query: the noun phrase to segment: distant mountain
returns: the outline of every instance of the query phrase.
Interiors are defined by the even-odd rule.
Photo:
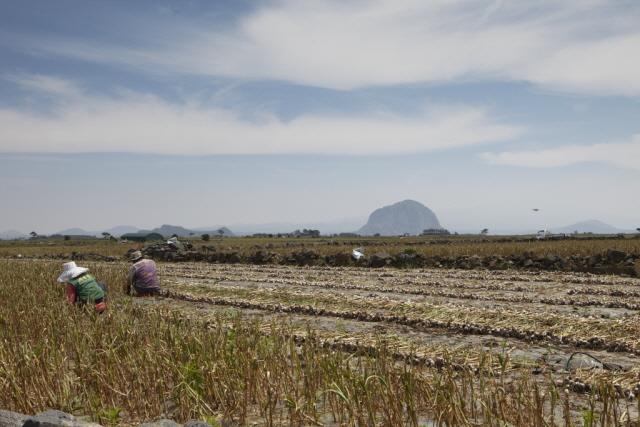
[[[140,230],[136,227],[124,225],[113,227],[108,229],[99,231],[97,230],[87,230],[77,227],[65,229],[52,234],[60,235],[64,235],[75,236],[79,235],[90,236],[102,237],[102,233],[106,232],[110,234],[115,237],[119,237],[123,234],[130,233],[134,233]]]
[[[5,240],[21,239],[29,236],[25,233],[17,230],[7,230],[5,231],[0,232],[0,239]]]
[[[233,236],[233,233],[227,227],[220,227],[212,229],[188,229],[182,226],[165,224],[152,230],[144,229],[139,229],[138,227],[127,225],[121,225],[101,231],[91,231],[80,228],[69,228],[52,234],[63,235],[84,235],[102,237],[102,233],[106,232],[115,237],[119,237],[125,234],[132,233],[144,234],[157,233],[165,237],[169,237],[175,235],[182,237],[198,236],[206,233],[212,236],[221,235],[217,230],[222,230],[224,236]]]
[[[118,237],[124,234],[129,233],[135,233],[139,231],[139,228],[133,226],[124,225],[120,225],[103,231],[117,237]]]
[[[185,228],[181,226],[164,224],[162,226],[152,229],[151,232],[157,233],[162,235],[166,237],[170,237],[171,236],[176,235],[180,237],[188,237],[197,234],[197,232]]]
[[[221,227],[209,232],[209,234],[214,235],[220,235],[228,237],[230,237],[234,236],[234,234],[229,228],[225,227]]]
[[[310,222],[283,222],[263,223],[247,224],[237,223],[232,225],[235,235],[249,235],[257,233],[268,233],[272,234],[283,233],[287,233],[297,229],[317,229],[324,235],[336,234],[346,232],[355,232],[366,220],[366,218],[351,218],[339,220]]]
[[[552,233],[564,233],[569,234],[574,232],[583,233],[606,234],[613,234],[629,232],[629,230],[620,229],[598,220],[587,220],[563,227],[551,228]]]
[[[235,235],[229,229],[225,227],[221,227],[211,230],[200,229],[194,230],[185,228],[181,226],[169,225],[166,224],[149,231],[151,232],[158,233],[165,237],[169,237],[175,235],[181,237],[185,237],[196,236],[204,234],[209,234],[212,236],[221,235],[218,230],[222,231],[222,235],[229,237]],[[147,230],[141,230],[141,233]]]
[[[80,228],[68,228],[70,229],[65,229],[52,234],[61,235],[76,236],[83,235],[88,236],[92,236],[96,235],[96,233],[92,231],[88,231]]]
[[[361,228],[358,233],[364,235],[370,235],[379,234],[383,236],[394,236],[406,234],[416,235],[420,234],[426,229],[440,229],[442,228],[436,216],[429,208],[418,202],[411,200],[404,200],[404,201],[380,208],[374,211],[370,216],[366,225]]]

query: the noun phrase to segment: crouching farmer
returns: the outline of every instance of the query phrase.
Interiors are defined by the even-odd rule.
[[[129,271],[129,278],[127,286],[127,293],[131,295],[135,292],[135,296],[152,296],[160,293],[160,286],[155,263],[153,260],[143,258],[141,251],[136,251],[131,254],[130,259],[133,263]]]
[[[63,265],[63,271],[58,278],[58,283],[65,283],[65,294],[69,303],[83,305],[89,303],[94,304],[95,312],[100,313],[106,311],[106,286],[98,282],[94,276],[89,273],[87,268],[77,266],[75,262],[68,262]]]

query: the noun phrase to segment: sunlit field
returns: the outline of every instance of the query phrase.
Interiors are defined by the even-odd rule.
[[[108,313],[101,315],[64,304],[62,287],[55,282],[61,262],[41,260],[0,260],[0,407],[26,413],[52,408],[90,417],[104,424],[130,424],[164,416],[180,421],[200,418],[214,425],[228,423],[266,425],[594,425],[638,425],[640,370],[640,279],[572,273],[395,269],[225,265],[202,263],[159,263],[164,296],[136,299],[122,294],[128,263],[118,262],[84,263],[110,287]]]
[[[601,254],[610,248],[640,255],[640,235],[626,235],[622,238],[581,236],[565,240],[536,240],[533,236],[525,237],[491,236],[486,237],[467,235],[466,236],[376,237],[364,237],[276,238],[243,237],[221,238],[212,237],[209,241],[204,241],[198,236],[182,239],[194,244],[195,248],[207,247],[214,251],[227,252],[236,252],[241,255],[249,255],[258,250],[266,250],[283,255],[302,249],[312,250],[321,255],[348,253],[355,247],[363,247],[368,253],[385,252],[394,255],[408,250],[425,256],[502,255],[522,254],[526,253],[538,256],[555,255],[560,256]],[[131,247],[140,248],[145,244],[132,242],[121,243],[102,239],[71,240],[55,239],[36,239],[16,241],[0,241],[0,257],[14,256],[18,254],[26,257],[58,255],[71,257],[73,253],[80,254],[96,254],[106,256],[123,256]]]

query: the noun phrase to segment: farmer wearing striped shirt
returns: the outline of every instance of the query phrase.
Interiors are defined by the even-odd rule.
[[[75,262],[68,262],[63,265],[63,271],[56,281],[65,284],[65,293],[68,303],[82,305],[89,303],[94,304],[96,313],[103,313],[106,309],[106,286],[98,282],[94,276],[89,273],[87,268],[77,266]]]
[[[131,294],[132,287],[136,296],[152,296],[160,293],[160,286],[155,263],[153,260],[143,258],[141,251],[135,251],[130,255],[130,259],[133,263],[130,269],[128,280],[127,293]]]

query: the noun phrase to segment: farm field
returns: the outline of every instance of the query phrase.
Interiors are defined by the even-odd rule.
[[[198,236],[180,240],[191,242],[197,250],[207,247],[210,251],[235,252],[243,257],[259,250],[266,250],[282,255],[301,250],[312,250],[321,255],[348,253],[355,247],[364,247],[367,253],[384,252],[396,254],[409,250],[424,256],[477,256],[497,255],[504,256],[527,253],[539,256],[555,255],[560,256],[580,255],[585,256],[603,253],[610,249],[620,250],[633,254],[640,255],[640,235],[634,234],[619,238],[601,236],[597,237],[581,236],[566,240],[537,240],[532,237],[514,236],[487,236],[467,235],[438,237],[432,236],[396,237],[362,237],[278,238],[244,237],[214,238],[206,242]],[[145,244],[130,242],[126,244],[100,239],[86,239],[65,241],[61,239],[37,239],[35,240],[0,241],[0,257],[11,257],[19,254],[25,257],[71,256],[73,254],[111,256],[122,257],[130,247],[142,248]]]
[[[309,319],[314,329],[350,343],[365,345],[382,336],[395,343],[400,353],[427,360],[434,345],[452,349],[493,351],[496,347],[525,363],[546,363],[549,369],[561,368],[571,354],[584,351],[595,355],[604,362],[620,364],[634,372],[619,376],[628,378],[627,388],[633,389],[640,379],[634,365],[640,368],[640,326],[638,314],[640,307],[640,280],[635,279],[558,273],[527,273],[443,270],[367,270],[347,268],[304,268],[273,266],[228,266],[200,264],[163,264],[162,270],[168,298],[195,304],[202,316],[223,306],[250,311],[253,315],[283,317],[296,320],[301,329],[307,329]]]
[[[0,0],[0,127],[0,427],[640,427],[640,141],[640,1],[557,1],[229,0],[91,1]]]
[[[104,423],[131,423],[164,415],[180,420],[196,418],[231,425],[638,425],[640,382],[640,279],[577,273],[427,269],[381,269],[192,263],[159,263],[164,297],[133,299],[121,293],[128,263],[85,263],[112,288],[108,316],[95,316],[62,304],[62,289],[54,283],[60,263],[56,261],[0,260],[0,297],[9,303],[1,305],[0,406],[29,413],[48,407],[88,414]],[[139,392],[149,397],[141,401],[130,398]]]

